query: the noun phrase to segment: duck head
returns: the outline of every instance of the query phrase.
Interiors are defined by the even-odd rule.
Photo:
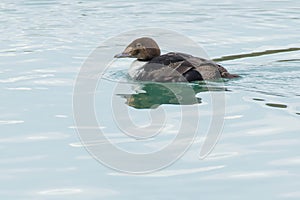
[[[148,61],[155,57],[159,56],[160,55],[160,51],[159,47],[155,41],[151,38],[146,37],[142,37],[135,40],[128,45],[123,52],[114,56],[116,58],[123,58],[127,57],[136,58],[139,60],[144,61]]]

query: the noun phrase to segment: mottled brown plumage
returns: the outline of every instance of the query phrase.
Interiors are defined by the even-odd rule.
[[[115,55],[116,58],[131,57],[136,58],[140,61],[148,61],[142,66],[129,73],[132,78],[136,80],[145,81],[170,82],[177,82],[209,80],[221,78],[234,78],[239,76],[237,75],[231,74],[223,67],[210,60],[193,56],[188,54],[173,52],[168,53],[160,56],[160,50],[158,45],[152,38],[143,37],[135,40],[127,46],[125,50],[120,54]]]

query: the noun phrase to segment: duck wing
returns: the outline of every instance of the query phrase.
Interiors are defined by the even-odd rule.
[[[222,77],[227,78],[231,78],[230,75],[225,68],[221,66],[210,60],[207,60],[199,57],[195,57],[191,55],[187,54],[174,52],[169,53],[155,57],[140,68],[133,78],[137,80],[144,81],[170,82],[181,82],[203,80],[208,80],[217,79]]]
[[[142,66],[138,71],[133,78],[134,79],[142,81],[146,81],[169,82],[185,82],[187,81],[183,75],[184,74],[190,70],[194,68],[192,64],[187,61],[187,58],[191,57],[189,56],[191,55],[186,54],[171,52],[154,58]]]

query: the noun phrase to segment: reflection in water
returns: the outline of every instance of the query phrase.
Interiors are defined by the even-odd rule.
[[[278,49],[268,50],[257,52],[247,53],[243,54],[231,55],[225,56],[218,58],[212,59],[216,62],[220,62],[223,61],[239,59],[244,58],[254,57],[266,55],[280,53],[286,52],[299,51],[300,49],[300,48],[288,48],[284,49]],[[286,59],[285,61],[287,61]]]
[[[284,104],[272,103],[265,103],[266,106],[278,108],[287,108],[288,106]],[[265,99],[257,98],[251,98],[255,101],[267,101]]]
[[[143,83],[139,88],[135,90],[136,94],[117,94],[126,99],[126,104],[132,107],[139,109],[154,109],[163,104],[184,105],[200,104],[202,99],[195,96],[197,93],[209,91],[222,91],[226,90],[223,87],[209,86],[203,83],[195,84],[173,83],[156,83]]]
[[[300,59],[284,59],[280,60],[277,60],[277,62],[291,62],[300,61]]]
[[[279,108],[287,108],[287,105],[274,103],[266,103],[267,106]]]
[[[283,109],[287,108],[288,110],[288,108],[291,109],[291,108],[290,106],[286,104],[282,104],[281,102],[281,104],[277,103],[266,103],[263,105],[269,106],[267,107],[278,108],[285,108]],[[262,102],[267,100],[260,98],[252,98],[252,100]],[[300,113],[295,110],[292,110],[293,113],[297,115],[300,115]]]
[[[266,106],[278,108],[287,108],[288,106],[284,104],[272,103],[265,103]],[[267,101],[265,99],[257,98],[251,98],[255,101]]]
[[[264,99],[258,98],[253,98],[253,100],[258,101],[266,101]]]

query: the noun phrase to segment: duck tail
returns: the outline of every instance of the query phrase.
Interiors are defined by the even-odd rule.
[[[218,64],[217,64],[219,72],[220,72],[222,78],[229,78],[227,79],[239,78],[240,76],[236,74],[231,74],[222,66]]]

